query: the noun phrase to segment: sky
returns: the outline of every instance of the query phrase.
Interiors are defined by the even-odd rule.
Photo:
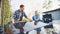
[[[25,10],[27,10],[31,11],[37,9],[39,10],[42,9],[43,4],[45,1],[50,1],[48,0],[10,0],[11,7],[13,10],[14,11],[18,9],[21,4],[25,5]],[[59,1],[55,0],[50,0],[53,1],[51,5],[53,6],[52,9],[57,8],[59,7],[57,6],[59,3]],[[47,3],[48,2],[46,2],[46,3]]]
[[[46,3],[44,4],[48,3],[49,0],[16,0],[10,0],[11,10],[12,8],[13,12],[19,9],[19,7],[22,3],[25,7],[25,10],[24,10],[28,16],[30,16],[35,13],[33,12],[36,11],[36,10],[41,13],[42,12],[43,12],[56,9],[59,8],[60,8],[60,6],[58,6],[60,1],[56,0],[50,0],[51,1],[53,2],[50,4],[52,6],[48,9],[43,8],[44,5],[42,4]]]

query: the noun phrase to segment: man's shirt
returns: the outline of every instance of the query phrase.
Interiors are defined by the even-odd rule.
[[[25,13],[26,12],[20,12],[22,11],[19,10],[15,11],[15,12],[13,17],[15,21],[22,21],[23,15],[26,19],[27,17]]]

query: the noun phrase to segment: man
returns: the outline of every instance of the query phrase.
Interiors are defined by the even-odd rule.
[[[35,11],[35,14],[32,18],[34,22],[35,20],[35,24],[36,26],[38,22],[42,20],[40,20],[40,14],[39,16],[38,11]],[[37,34],[40,34],[41,28],[34,29],[37,31]]]
[[[15,11],[14,16],[14,20],[15,24],[14,22],[15,27],[20,29],[20,34],[24,34],[24,29],[23,28],[24,24],[22,20],[23,16],[29,20],[31,21],[31,19],[29,19],[26,15],[24,11],[24,5],[20,5],[20,8],[19,9]]]

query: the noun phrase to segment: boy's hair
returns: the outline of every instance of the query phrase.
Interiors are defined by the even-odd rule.
[[[20,7],[24,7],[24,5],[20,5]]]

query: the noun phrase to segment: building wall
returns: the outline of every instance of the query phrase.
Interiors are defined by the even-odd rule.
[[[55,20],[60,20],[60,10],[56,11],[49,12],[46,14],[52,14],[52,19]]]

